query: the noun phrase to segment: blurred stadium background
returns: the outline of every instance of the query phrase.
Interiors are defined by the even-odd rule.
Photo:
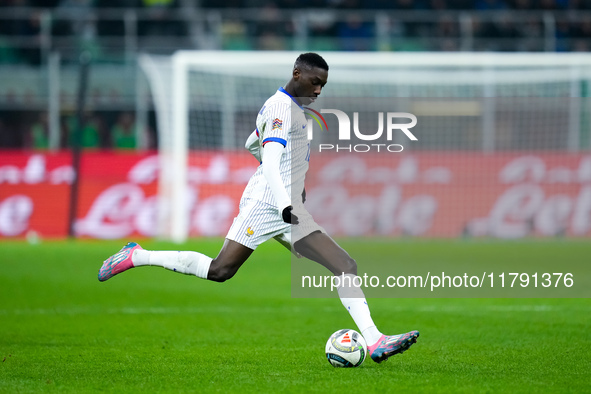
[[[223,1],[195,0],[130,1],[90,0],[4,0],[0,5],[0,237],[66,237],[71,187],[73,183],[72,144],[76,126],[81,52],[92,56],[81,127],[82,161],[75,230],[79,236],[102,238],[171,236],[175,224],[165,223],[171,200],[159,200],[178,173],[159,176],[158,151],[165,152],[176,132],[168,104],[179,98],[171,89],[171,55],[180,50],[190,50],[194,59],[221,58],[235,65],[226,70],[191,69],[187,73],[188,138],[182,143],[189,151],[183,196],[191,206],[180,240],[190,236],[223,236],[237,211],[237,199],[256,164],[240,147],[253,127],[255,112],[266,97],[286,81],[293,56],[302,51],[319,51],[334,65],[326,97],[409,97],[398,107],[419,115],[419,143],[408,147],[409,155],[390,156],[388,163],[369,156],[362,159],[357,175],[348,177],[331,201],[332,178],[325,176],[331,160],[319,161],[309,179],[312,190],[318,184],[318,193],[310,193],[311,209],[335,235],[371,234],[438,237],[487,236],[510,238],[529,236],[587,236],[591,234],[591,177],[589,93],[588,52],[591,41],[591,4],[582,0],[483,0],[381,1],[329,0]],[[286,57],[283,68],[263,67],[240,71],[244,55],[270,65],[274,57]],[[391,168],[393,176],[369,185],[367,175],[374,168]],[[354,206],[359,213],[341,221],[332,213]],[[141,66],[142,55],[159,64],[156,69]],[[365,81],[355,81],[363,72],[363,62],[370,63]],[[379,211],[395,218],[389,226],[380,218]]]

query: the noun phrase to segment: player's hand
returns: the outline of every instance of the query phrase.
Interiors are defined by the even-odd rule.
[[[293,206],[290,205],[285,208],[282,212],[282,217],[284,222],[291,224],[299,224],[299,220],[297,216],[291,212],[293,210]]]
[[[302,194],[302,203],[305,203],[306,199],[306,191],[304,187]]]

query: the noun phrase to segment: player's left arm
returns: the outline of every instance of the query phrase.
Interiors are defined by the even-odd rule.
[[[279,169],[281,158],[285,152],[286,148],[280,141],[274,141],[270,140],[264,144],[263,152],[264,158],[262,165],[263,170],[263,174],[275,198],[279,212],[280,212],[285,223],[298,224],[299,222],[297,216],[292,213],[293,207],[291,203],[291,199],[283,183]]]
[[[266,119],[263,129],[262,144],[263,149],[262,156],[262,164],[263,174],[268,184],[275,199],[279,211],[285,223],[298,224],[298,218],[291,213],[293,208],[291,201],[291,196],[289,195],[281,177],[280,168],[282,156],[286,153],[287,142],[291,125],[291,107],[288,105],[277,105],[268,107],[264,115]]]

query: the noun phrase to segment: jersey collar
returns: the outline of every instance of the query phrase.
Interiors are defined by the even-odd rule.
[[[299,108],[303,110],[304,108],[288,93],[283,87],[279,87],[278,91],[279,91],[285,94],[289,97],[297,104]]]

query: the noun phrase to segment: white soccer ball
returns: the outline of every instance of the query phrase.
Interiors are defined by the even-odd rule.
[[[329,363],[335,367],[351,368],[360,366],[364,361],[367,355],[367,346],[363,336],[354,330],[350,329],[342,329],[332,334],[328,340],[326,346],[326,355]]]

